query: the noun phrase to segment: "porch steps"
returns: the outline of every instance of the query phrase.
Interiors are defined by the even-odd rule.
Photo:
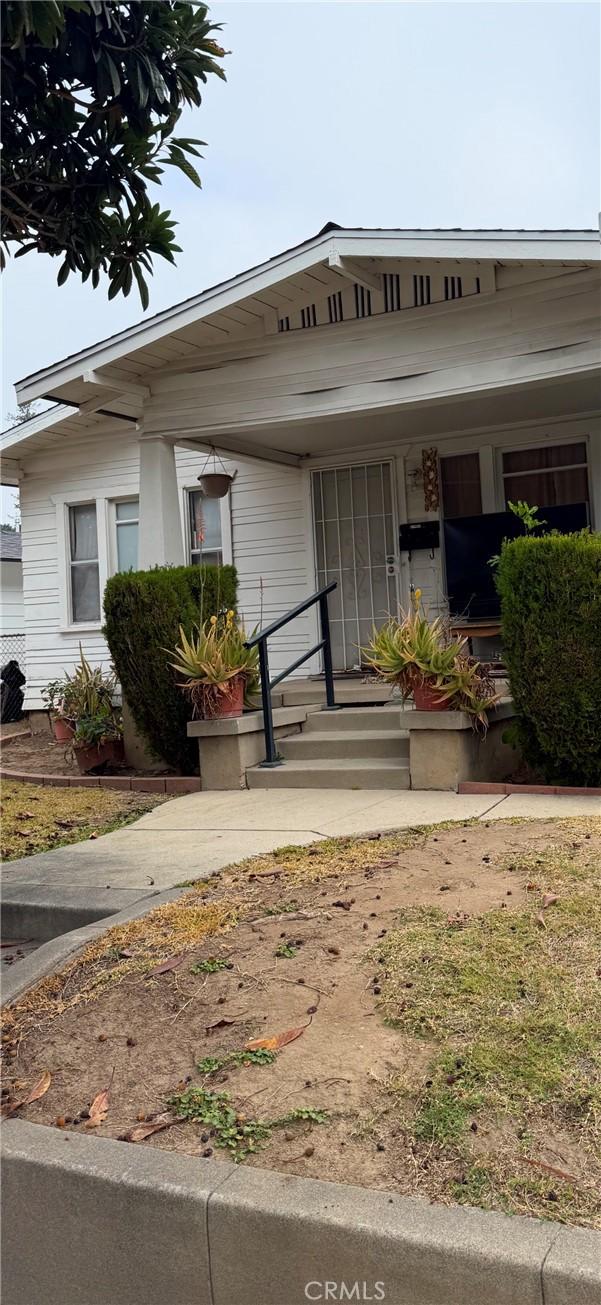
[[[336,703],[341,706],[360,705],[375,705],[386,704],[390,699],[394,688],[383,683],[371,682],[364,682],[358,677],[335,679],[334,683]],[[307,680],[309,679],[284,682],[281,687],[283,705],[288,706],[313,703],[325,703],[326,699],[325,685],[323,679]]]
[[[257,766],[248,769],[246,775],[248,788],[288,789],[293,788],[383,789],[397,790],[409,788],[408,733],[402,729],[401,707],[377,706],[342,707],[339,711],[318,710],[311,713],[301,727],[302,732],[279,739],[277,745],[283,764],[272,768]]]
[[[406,789],[410,787],[408,766],[406,762],[371,758],[359,760],[348,760],[330,758],[318,760],[291,761],[273,769],[254,767],[247,771],[248,788],[291,789],[384,789]]]
[[[382,760],[390,758],[398,762],[408,756],[408,738],[401,735],[399,731],[377,730],[368,730],[364,728],[358,731],[344,729],[337,733],[331,730],[320,733],[316,731],[299,733],[292,738],[281,738],[278,743],[278,751],[285,760],[339,759],[376,758]]]

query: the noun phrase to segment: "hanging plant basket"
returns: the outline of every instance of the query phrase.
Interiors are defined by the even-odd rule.
[[[202,492],[207,498],[214,499],[220,499],[225,497],[228,493],[234,478],[232,475],[225,473],[207,473],[198,477],[198,481],[200,485]]]
[[[226,497],[236,475],[229,474],[221,458],[217,455],[213,446],[211,446],[211,451],[207,458],[198,478],[202,493],[209,499],[220,499]]]

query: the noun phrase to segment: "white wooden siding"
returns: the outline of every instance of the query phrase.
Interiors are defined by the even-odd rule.
[[[0,564],[0,633],[4,636],[15,634],[23,634],[25,626],[22,575],[22,563],[17,560],[1,559]]]
[[[79,640],[90,661],[109,667],[109,653],[99,628],[64,629],[61,613],[61,585],[67,582],[61,573],[57,528],[62,508],[52,500],[76,495],[80,501],[139,494],[138,443],[130,433],[118,439],[82,443],[57,456],[46,453],[29,460],[21,489],[23,568],[23,586],[27,615],[27,708],[41,707],[41,689],[51,679],[72,668],[77,661]],[[238,461],[232,496],[232,557],[239,574],[239,607],[250,630],[259,622],[261,614],[265,624],[306,597],[311,582],[306,542],[304,482],[302,473],[295,469]],[[274,673],[296,659],[310,644],[310,623],[305,616],[272,641],[272,661]],[[182,507],[182,530],[188,529],[184,509],[184,490],[194,488],[205,454],[178,449],[176,457]]]

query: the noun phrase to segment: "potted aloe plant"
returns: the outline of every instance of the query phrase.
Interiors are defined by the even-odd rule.
[[[421,592],[416,589],[411,612],[401,612],[400,619],[391,618],[381,629],[374,628],[370,644],[361,651],[369,666],[386,681],[398,685],[404,701],[412,697],[416,708],[421,711],[460,710],[469,714],[475,727],[487,730],[487,711],[497,700],[493,685],[483,666],[466,654],[467,639],[452,636],[448,623],[441,616],[430,620],[420,607]]]
[[[244,626],[238,623],[234,612],[230,610],[225,615],[211,616],[209,620],[194,628],[189,638],[180,625],[180,642],[170,654],[175,659],[169,663],[181,677],[179,686],[192,703],[193,715],[205,719],[232,718],[242,716],[245,703],[258,688],[258,655],[256,649],[249,650],[245,647],[246,633]]]

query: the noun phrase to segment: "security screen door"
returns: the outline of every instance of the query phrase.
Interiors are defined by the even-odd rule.
[[[359,669],[361,662],[359,648],[368,643],[373,624],[380,624],[397,608],[397,583],[393,568],[387,568],[387,558],[395,559],[397,551],[397,526],[392,483],[392,463],[379,462],[312,472],[312,491],[317,588],[337,579],[338,587],[329,597],[333,666],[338,671]]]

